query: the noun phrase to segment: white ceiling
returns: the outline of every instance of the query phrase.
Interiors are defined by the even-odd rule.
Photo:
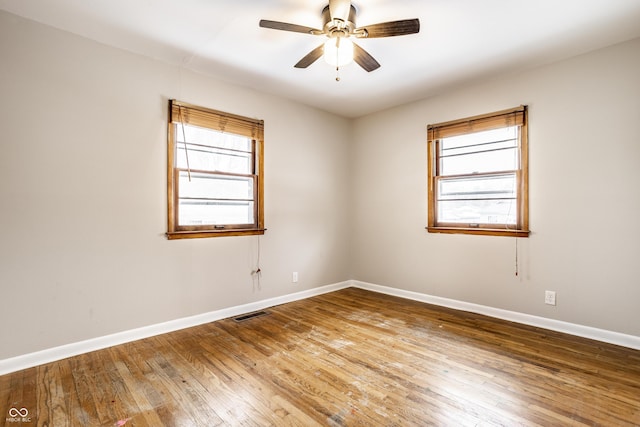
[[[335,82],[335,69],[321,59],[306,69],[294,69],[294,64],[323,41],[323,37],[259,28],[259,19],[282,21],[318,28],[322,26],[321,11],[329,0],[97,0],[0,0],[0,9],[110,45],[192,69],[233,83],[291,99],[348,117],[356,117],[435,94],[453,86],[510,73],[573,56],[640,36],[640,0],[354,0],[358,26],[401,19],[420,18],[420,34],[380,39],[364,39],[357,42],[380,62],[381,68],[368,74],[354,63],[341,70],[341,82]]]

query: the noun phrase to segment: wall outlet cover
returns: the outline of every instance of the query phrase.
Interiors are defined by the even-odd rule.
[[[556,306],[556,292],[554,291],[547,291],[549,290],[545,291],[545,304],[552,305]]]

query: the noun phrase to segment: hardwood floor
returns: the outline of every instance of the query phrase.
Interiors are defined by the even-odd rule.
[[[228,319],[62,360],[0,377],[0,411],[7,426],[209,426],[222,425],[435,426],[584,426],[640,426],[640,351],[375,293],[351,288],[268,309],[269,314],[238,323]],[[29,422],[18,423],[8,415],[24,408],[28,411]]]

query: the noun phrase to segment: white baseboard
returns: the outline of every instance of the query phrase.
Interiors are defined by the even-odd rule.
[[[13,372],[48,363],[85,353],[174,331],[199,325],[264,309],[289,302],[300,300],[346,288],[351,286],[351,280],[308,290],[214,311],[126,331],[48,349],[11,358],[0,360],[0,376]]]
[[[561,321],[522,313],[516,312],[430,295],[358,281],[351,281],[352,286],[363,289],[399,297],[446,307],[458,310],[466,311],[501,319],[569,334],[635,349],[640,350],[640,337]]]
[[[0,375],[3,375],[47,363],[133,341],[248,313],[350,287],[358,288],[408,299],[470,312],[583,337],[640,350],[640,337],[570,323],[471,303],[353,280],[349,280],[308,290],[183,318],[65,345],[7,359],[0,360]]]

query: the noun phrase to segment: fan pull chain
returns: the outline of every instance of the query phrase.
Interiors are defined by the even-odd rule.
[[[336,81],[338,82],[340,81],[339,70],[339,57],[340,39],[341,41],[340,37],[337,37],[336,40]]]

